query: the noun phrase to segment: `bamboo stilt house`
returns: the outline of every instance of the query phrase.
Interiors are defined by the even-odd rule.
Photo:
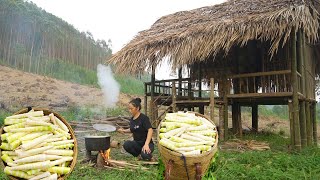
[[[319,76],[320,71],[319,24],[319,0],[230,0],[221,4],[199,8],[189,11],[183,11],[164,16],[155,22],[150,29],[142,31],[123,48],[109,59],[109,63],[115,64],[118,72],[140,73],[146,70],[152,72],[152,81],[145,84],[146,94],[145,103],[148,107],[152,119],[156,121],[159,115],[157,109],[161,105],[167,105],[174,110],[198,107],[200,112],[204,113],[204,106],[210,106],[210,116],[214,119],[214,107],[219,107],[219,114],[220,137],[227,139],[228,135],[228,107],[231,105],[233,134],[242,136],[241,115],[241,106],[252,106],[252,130],[258,130],[258,105],[288,105],[290,114],[290,128],[292,144],[297,148],[317,143],[315,112],[316,99],[315,92],[315,78]],[[173,70],[179,70],[179,78],[174,80],[156,81],[154,77],[155,69],[164,60],[168,61]],[[188,78],[182,78],[182,69],[187,69]],[[210,84],[210,91],[204,92],[203,84]]]

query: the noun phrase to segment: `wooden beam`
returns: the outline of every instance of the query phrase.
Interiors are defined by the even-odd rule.
[[[214,96],[214,78],[210,78],[210,119],[214,122],[215,122],[214,119],[214,109],[215,105]]]
[[[228,94],[227,97],[230,98],[245,98],[262,97],[282,97],[287,96],[289,97],[293,95],[293,93],[291,92],[280,92],[276,93],[254,93],[238,94]]]
[[[301,140],[300,131],[299,112],[299,106],[298,91],[298,87],[297,68],[297,50],[296,45],[297,41],[296,32],[293,31],[291,37],[291,63],[292,61],[291,68],[291,82],[293,89],[293,117],[295,134],[294,141],[294,145],[297,150],[301,150]]]
[[[179,79],[168,79],[164,80],[160,80],[154,81],[159,84],[167,82],[170,83],[173,81],[179,81]],[[180,80],[185,81],[186,81],[186,82],[190,80],[190,78],[183,78]],[[151,85],[151,82],[146,82],[147,85]]]
[[[304,49],[303,42],[303,34],[301,28],[298,32],[298,37],[297,41],[298,45],[297,54],[297,61],[299,66],[297,67],[300,73],[301,73],[300,76],[301,91],[300,91],[302,95],[305,95],[306,90],[305,87],[306,84],[305,79],[305,74],[306,76],[305,69],[305,61],[303,47]],[[307,143],[307,134],[307,130],[309,130],[309,129],[306,125],[306,103],[303,99],[299,104],[300,108],[299,115],[300,127],[301,141],[301,145],[302,147],[306,147]]]
[[[252,131],[254,132],[258,132],[258,106],[257,104],[253,104],[252,107]]]
[[[244,78],[249,77],[264,76],[277,75],[286,74],[290,74],[291,72],[291,70],[281,70],[279,71],[271,71],[265,72],[249,73],[243,74],[231,75],[227,77],[229,78],[233,78],[231,79],[238,78]]]

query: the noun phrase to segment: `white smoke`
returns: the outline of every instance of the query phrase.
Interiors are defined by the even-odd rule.
[[[109,66],[105,66],[101,64],[100,63],[97,67],[97,71],[98,83],[100,86],[103,92],[104,96],[104,102],[106,107],[114,107],[116,104],[118,100],[120,91],[120,86],[118,82],[114,79],[112,71],[110,67]]]

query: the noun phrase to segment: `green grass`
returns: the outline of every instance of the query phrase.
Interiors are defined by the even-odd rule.
[[[121,171],[119,170],[114,170],[98,169],[96,168],[78,164],[75,168],[75,169],[72,173],[67,179],[70,180],[122,180],[130,179],[134,180],[136,179],[143,180],[148,180],[152,179],[156,177],[157,170],[157,166],[151,166],[149,170],[148,171],[144,170],[132,170],[134,171],[128,170]]]
[[[98,83],[97,72],[93,70],[89,70],[80,66],[65,62],[61,60],[51,59],[43,59],[40,64],[38,73],[34,65],[31,69],[31,72],[36,73],[47,76],[62,80],[71,82],[84,85],[89,85],[95,87],[99,87]],[[115,79],[120,85],[120,90],[122,93],[138,95],[144,95],[144,86],[143,82],[151,79],[146,75],[141,76],[141,79],[134,76],[115,75]],[[0,65],[8,66],[22,70],[22,66],[15,67],[7,64],[0,59]]]
[[[270,143],[271,150],[265,151],[247,151],[242,153],[227,151],[220,151],[218,162],[218,166],[214,173],[218,179],[262,179],[260,180],[269,179],[320,179],[320,149],[315,147],[306,148],[300,152],[290,152],[287,148],[289,143],[289,139],[283,137],[275,134],[267,133],[256,135],[252,134],[244,136],[244,139],[254,139],[258,141],[264,141]]]

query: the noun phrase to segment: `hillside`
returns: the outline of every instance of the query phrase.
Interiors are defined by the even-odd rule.
[[[21,71],[9,68],[4,66],[0,66],[0,104],[0,108],[12,111],[28,106],[39,107],[43,107],[55,109],[62,109],[71,106],[103,106],[103,92],[98,88],[72,83],[51,78]],[[120,94],[118,105],[123,106],[131,99],[131,95]]]

